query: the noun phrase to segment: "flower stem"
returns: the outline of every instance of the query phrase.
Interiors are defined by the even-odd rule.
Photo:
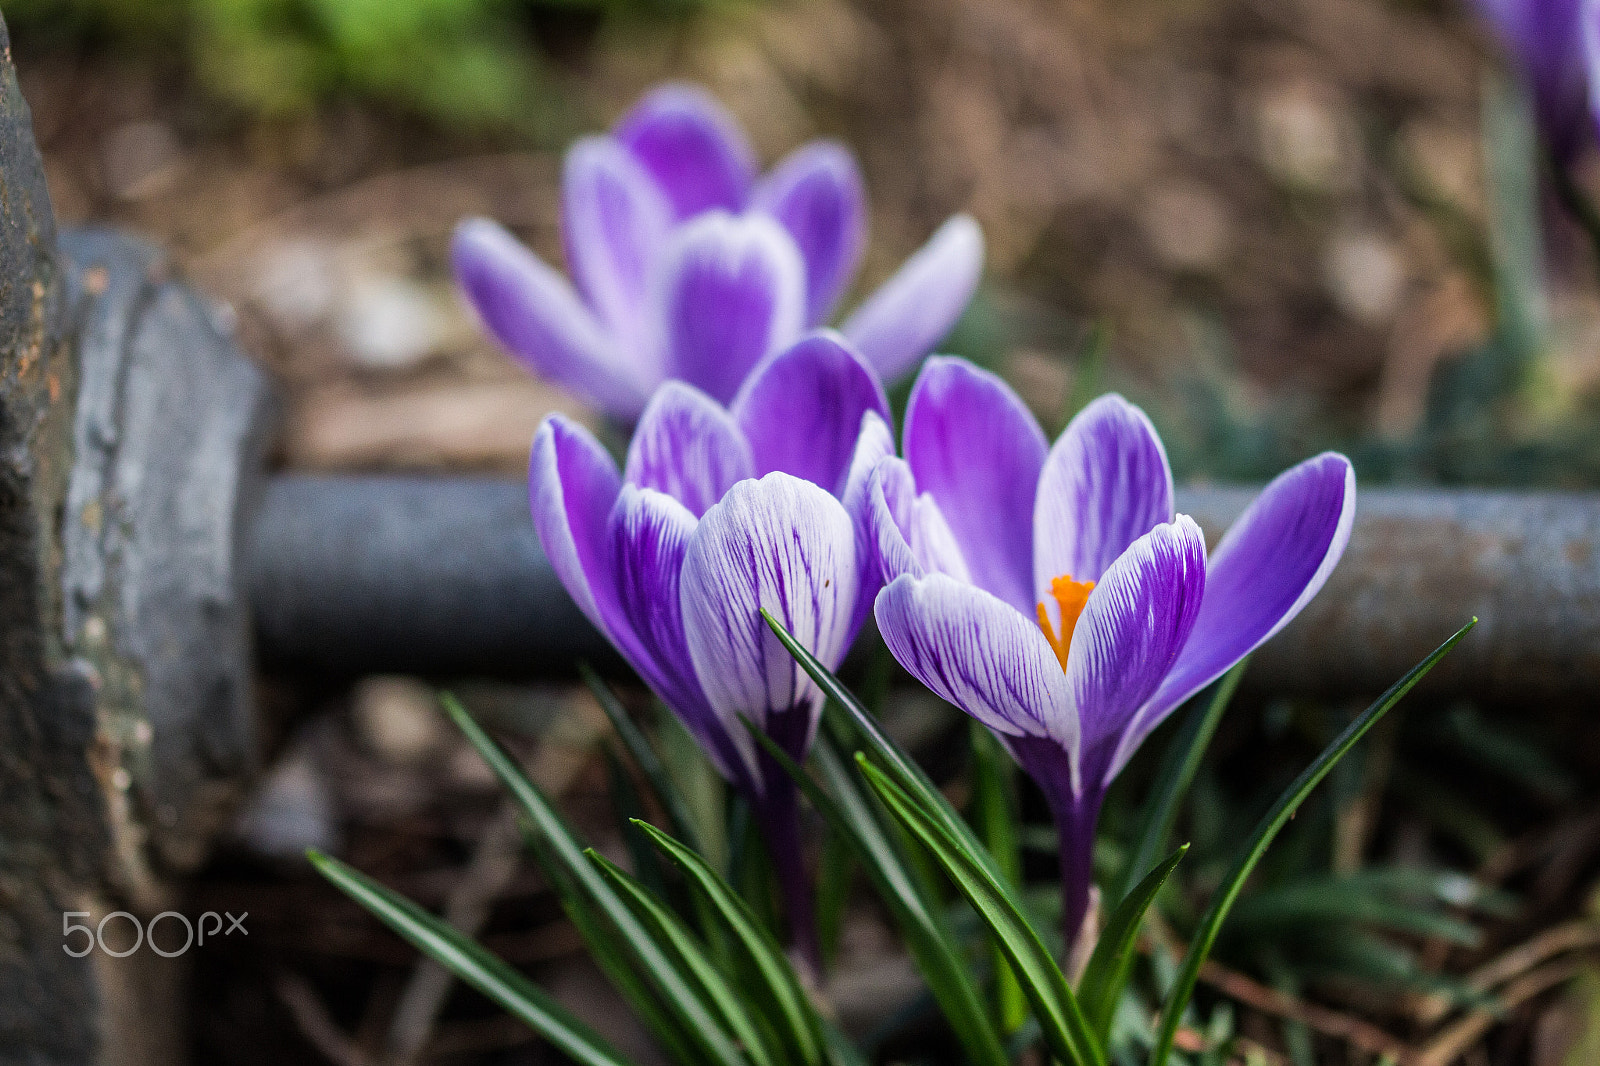
[[[1047,795],[1058,832],[1063,908],[1064,958],[1072,958],[1076,955],[1077,941],[1082,932],[1089,909],[1093,882],[1093,853],[1094,839],[1102,797],[1091,794],[1080,797],[1068,794],[1062,796]]]
[[[811,972],[802,975],[813,984],[822,976],[822,953],[815,917],[814,893],[806,865],[800,822],[800,810],[797,787],[778,767],[773,766],[767,771],[765,793],[754,806],[756,824],[775,873],[782,901],[790,948],[798,957],[798,962]]]

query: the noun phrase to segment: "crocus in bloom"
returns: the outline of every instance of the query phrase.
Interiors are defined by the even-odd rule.
[[[1585,53],[1585,22],[1594,20],[1598,11],[1591,0],[1477,0],[1479,8],[1496,30],[1532,96],[1540,129],[1558,163],[1567,164],[1594,135],[1594,118],[1590,109],[1590,64]]]
[[[1355,498],[1353,470],[1345,457],[1328,452],[1286,471],[1263,491],[1210,554],[1197,524],[1175,511],[1172,478],[1163,446],[1145,414],[1116,394],[1088,404],[1052,446],[1016,395],[1000,379],[961,360],[934,357],[924,367],[908,403],[900,458],[881,459],[868,484],[868,523],[886,583],[874,605],[878,626],[895,658],[924,684],[992,729],[1042,788],[1058,826],[1068,940],[1076,939],[1089,903],[1094,828],[1106,789],[1147,735],[1174,709],[1287,624],[1321,587],[1348,543]]]
[[[720,403],[731,403],[748,373],[765,357],[789,346],[807,330],[829,322],[858,265],[866,233],[865,198],[855,160],[841,144],[809,142],[762,176],[742,130],[706,92],[669,83],[648,94],[608,135],[581,139],[566,153],[560,222],[571,283],[492,221],[472,218],[459,226],[452,249],[457,280],[491,334],[538,374],[567,388],[624,423],[633,422],[659,383],[674,378],[691,384]],[[841,324],[840,330],[884,379],[904,373],[949,331],[975,290],[984,258],[981,232],[968,216],[956,215]]]
[[[802,760],[814,736],[823,700],[820,692],[773,636],[758,611],[765,607],[823,662],[837,667],[863,620],[879,581],[864,540],[864,487],[876,462],[894,449],[883,390],[872,370],[836,335],[819,331],[762,364],[727,409],[695,387],[673,380],[657,390],[640,419],[621,470],[588,430],[558,414],[544,420],[534,442],[530,471],[533,518],[545,550],[572,598],[694,735],[717,767],[749,800],[778,873],[797,946],[815,958],[809,888],[801,859],[797,802],[792,782],[752,741],[740,717],[765,730],[791,758]]]

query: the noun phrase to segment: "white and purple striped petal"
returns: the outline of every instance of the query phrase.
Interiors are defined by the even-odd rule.
[[[959,546],[936,502],[926,493],[918,495],[911,470],[903,460],[891,456],[878,464],[869,482],[866,514],[868,542],[875,553],[875,560],[882,582],[888,583],[905,574],[918,578],[940,572],[970,585],[970,575]]]
[[[1043,432],[1016,394],[996,376],[960,359],[936,356],[927,362],[912,391],[905,418],[902,448],[918,489],[934,498],[956,541],[974,582],[1031,618],[1034,612],[1032,559],[1034,499],[1047,449]]]
[[[732,406],[733,415],[750,442],[757,476],[779,470],[807,480],[841,496],[864,416],[870,411],[887,420],[890,411],[881,385],[872,370],[832,331],[816,331],[763,362],[745,382]]]
[[[711,95],[697,86],[671,82],[654,89],[620,121],[614,136],[638,158],[672,203],[680,220],[709,209],[743,210],[756,172],[755,154],[739,125]]]
[[[452,244],[452,260],[456,279],[487,329],[503,347],[542,376],[609,410],[632,417],[640,411],[655,380],[648,361],[641,362],[636,352],[620,350],[564,278],[497,224],[484,219],[470,219],[457,226]]]
[[[982,234],[976,222],[967,215],[952,216],[900,269],[847,318],[841,330],[885,380],[893,380],[908,371],[946,336],[966,309],[982,274],[984,251]]]
[[[1005,737],[1048,737],[1075,758],[1079,745],[1078,717],[1067,682],[1054,653],[1037,626],[989,593],[940,573],[919,579],[906,574],[891,581],[878,598],[875,609],[879,629],[896,660],[929,689]]]
[[[1166,715],[1288,624],[1323,586],[1347,546],[1353,521],[1356,495],[1354,470],[1345,456],[1326,452],[1279,475],[1231,527],[1209,559],[1205,598],[1191,637],[1168,676],[1128,730],[1112,770],[1116,771]]]
[[[624,484],[609,520],[608,537],[612,553],[611,566],[617,615],[611,627],[614,642],[644,680],[676,714],[709,755],[718,770],[735,783],[743,781],[747,772],[743,752],[731,739],[723,721],[710,709],[694,671],[685,633],[680,591],[684,557],[698,522],[678,500],[651,489]]]
[[[811,327],[826,322],[858,266],[866,235],[866,209],[863,183],[852,153],[836,142],[818,141],[802,146],[783,160],[758,183],[751,197],[751,207],[769,213],[784,225],[795,241],[806,264],[807,282],[806,321]]]
[[[1133,542],[1174,516],[1172,477],[1163,446],[1145,414],[1118,395],[1109,394],[1092,401],[1075,417],[1050,451],[1039,480],[1033,515],[1034,599],[1050,608],[1052,621],[1059,623],[1058,613],[1049,591],[1052,579],[1066,575],[1077,581],[1097,581]]]
[[[566,154],[563,173],[562,234],[569,269],[578,288],[598,318],[635,358],[647,359],[656,352],[641,336],[646,324],[644,312],[653,263],[665,243],[672,221],[671,206],[636,158],[611,137],[587,137],[574,144]]]
[[[561,414],[548,416],[537,431],[530,459],[530,502],[534,526],[556,573],[579,608],[603,632],[610,634],[608,619],[612,585],[607,534],[610,514],[623,484],[613,460],[590,432]]]
[[[859,631],[883,582],[880,566],[876,563],[876,551],[870,516],[870,490],[874,470],[884,459],[894,456],[894,444],[892,432],[884,418],[873,410],[862,415],[859,434],[845,475],[843,491],[838,494],[855,531],[857,562],[860,582],[850,628],[850,643]]]
[[[808,722],[801,753],[809,742],[822,706],[819,690],[774,636],[758,612],[764,607],[827,667],[836,669],[847,648],[858,585],[855,535],[842,503],[817,486],[780,472],[738,484],[702,518],[684,561],[681,596],[687,639],[696,674],[709,702],[729,732],[749,743],[737,716],[742,714],[763,727],[770,716],[803,710]]]
[[[639,422],[629,446],[624,476],[627,483],[657,490],[680,502],[698,519],[738,481],[755,475],[749,444],[728,411],[698,390],[679,381],[669,381],[656,391]]]
[[[804,312],[804,272],[798,251],[784,229],[766,215],[735,216],[715,211],[700,215],[677,230],[663,260],[655,313],[665,344],[665,375],[688,381],[721,403],[729,403],[755,365],[799,336]]]
[[[1110,783],[1112,759],[1126,728],[1170,671],[1194,629],[1206,588],[1206,549],[1202,531],[1187,515],[1181,515],[1141,536],[1107,569],[1089,596],[1072,636],[1065,673],[1081,718],[1084,775],[1087,788]]]

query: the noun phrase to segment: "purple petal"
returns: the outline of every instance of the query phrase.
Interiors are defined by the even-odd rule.
[[[1120,749],[1113,771],[1121,768],[1141,740],[1177,706],[1222,674],[1293,619],[1322,587],[1347,546],[1355,508],[1355,475],[1348,459],[1335,453],[1325,453],[1284,472],[1269,485],[1227,532],[1209,561],[1205,595],[1194,631],[1167,678],[1142,710]]]
[[[673,204],[680,220],[709,209],[743,210],[757,168],[755,155],[739,125],[711,95],[699,87],[683,84],[666,84],[652,91],[619,122],[614,135],[641,161]]]
[[[485,325],[501,345],[543,377],[565,387],[619,417],[632,418],[640,411],[653,382],[641,363],[618,350],[563,277],[530,252],[500,226],[486,219],[471,219],[457,226],[452,246],[453,265],[458,282]]]
[[[906,462],[892,456],[877,464],[868,485],[868,507],[866,515],[869,545],[874,553],[881,580],[887,584],[905,573],[919,579],[931,573],[943,573],[965,583],[971,583],[968,569],[953,535],[936,502],[928,494],[917,495],[914,479]]]
[[[816,331],[761,364],[746,381],[731,409],[751,445],[758,476],[777,470],[802,478],[841,495],[864,415],[870,411],[887,420],[888,406],[881,384],[868,366],[832,331]]]
[[[628,338],[630,350],[647,351],[650,347],[642,341],[647,288],[655,255],[664,246],[671,224],[671,209],[662,193],[632,154],[610,137],[590,137],[575,143],[566,155],[563,178],[562,228],[567,261],[577,287],[614,336]]]
[[[919,489],[933,497],[953,533],[974,583],[998,596],[1031,619],[1034,613],[1032,570],[1034,500],[1047,449],[1044,435],[1018,396],[996,376],[959,359],[939,356],[928,361],[912,392],[905,419],[903,449]]]
[[[984,253],[982,233],[976,222],[966,215],[956,215],[945,222],[932,238],[850,316],[841,329],[886,381],[905,373],[942,340],[959,319],[975,291],[982,272]]]
[[[658,312],[667,347],[667,372],[702,389],[720,403],[729,403],[749,373],[763,358],[793,341],[800,331],[803,312],[804,269],[794,244],[780,225],[762,214],[738,217],[712,211],[682,226],[667,252]]]
[[[530,462],[530,499],[533,521],[544,549],[562,583],[584,614],[603,632],[611,633],[607,612],[599,601],[608,599],[611,582],[606,536],[609,516],[622,484],[615,463],[589,431],[558,413],[545,418],[535,437]]]
[[[1206,588],[1206,551],[1203,533],[1187,515],[1179,515],[1174,522],[1160,525],[1134,542],[1108,569],[1090,594],[1073,633],[1065,673],[1082,721],[1085,778],[1109,784],[1112,758],[1125,728],[1169,673],[1195,626]]]
[[[641,418],[630,444],[624,475],[628,483],[661,491],[685,506],[698,519],[738,481],[755,475],[749,444],[728,411],[691,386],[671,380],[658,389]]]
[[[1051,579],[1065,575],[1077,581],[1097,581],[1135,540],[1173,518],[1173,484],[1164,448],[1144,412],[1112,393],[1094,400],[1074,418],[1047,456],[1038,486],[1034,511],[1034,598],[1050,607],[1053,620],[1059,622],[1053,598],[1049,594]]]
[[[869,515],[871,508],[869,493],[873,471],[881,461],[894,455],[893,435],[887,423],[877,412],[869,411],[862,416],[860,430],[844,479],[844,487],[839,497],[850,519],[855,536],[859,583],[848,643],[853,643],[876,595],[882,586],[881,568],[878,564]]]
[[[922,579],[904,575],[892,581],[878,597],[875,612],[879,628],[895,659],[924,685],[1005,737],[1049,737],[1076,759],[1080,732],[1066,679],[1055,656],[1036,624],[987,592],[938,573]]]
[[[835,669],[845,654],[858,586],[854,533],[848,516],[839,501],[816,485],[776,472],[756,481],[742,481],[703,517],[685,559],[681,595],[688,642],[696,674],[711,704],[731,732],[740,730],[737,718],[741,713],[764,727],[768,716],[803,710],[813,731],[821,706],[821,693],[774,636],[758,612],[765,608],[826,666]]]
[[[848,150],[836,142],[819,141],[802,146],[783,160],[757,185],[751,200],[753,207],[767,212],[780,221],[793,238],[805,261],[807,276],[807,324],[816,326],[826,321],[857,268],[866,236],[865,190],[854,158]]]
[[[1594,21],[1594,9],[1583,0],[1478,0],[1477,6],[1500,34],[1520,75],[1525,79],[1534,99],[1538,122],[1556,156],[1564,163],[1571,161],[1585,142],[1594,139],[1587,104],[1591,87],[1585,67],[1584,45],[1585,21]]]
[[[680,502],[658,491],[624,484],[609,519],[607,538],[610,546],[616,616],[612,627],[616,644],[643,679],[674,712],[705,749],[721,773],[738,783],[744,781],[744,758],[709,705],[694,673],[684,629],[680,590],[684,556],[698,522]]]

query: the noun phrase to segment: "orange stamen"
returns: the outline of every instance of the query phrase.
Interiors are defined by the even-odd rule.
[[[1059,637],[1053,630],[1045,603],[1041,601],[1037,606],[1037,614],[1040,627],[1065,672],[1072,638],[1077,622],[1095,585],[1093,581],[1083,582],[1075,581],[1069,574],[1052,578],[1050,592],[1060,609],[1061,629]]]

